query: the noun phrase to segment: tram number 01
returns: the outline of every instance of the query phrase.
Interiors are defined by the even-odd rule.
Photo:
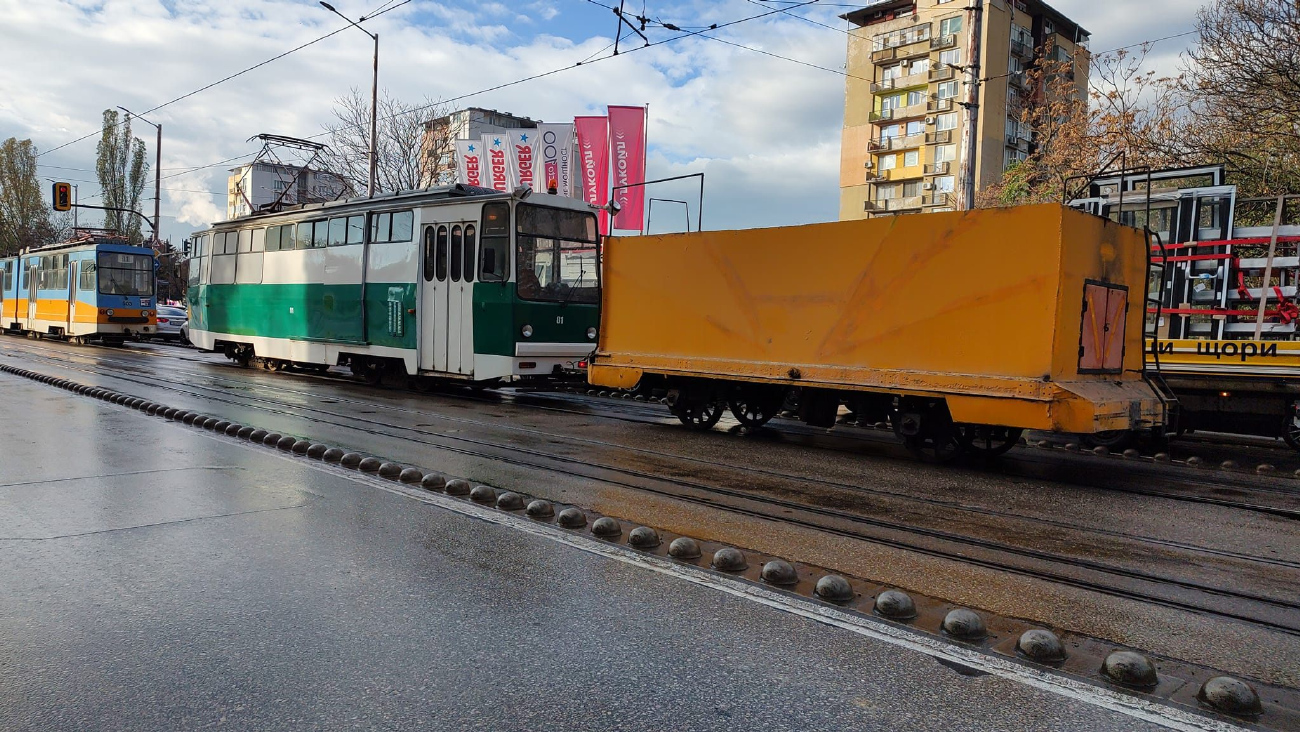
[[[564,317],[565,316],[561,315],[556,317],[556,324],[559,325],[563,325],[564,323]]]

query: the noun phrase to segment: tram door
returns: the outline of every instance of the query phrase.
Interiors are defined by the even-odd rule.
[[[35,322],[37,314],[37,308],[38,286],[37,279],[39,258],[34,258],[29,261],[29,266],[27,275],[28,291],[28,304],[26,329],[31,330],[36,328]]]
[[[73,335],[74,321],[77,297],[76,291],[78,279],[78,274],[80,262],[76,260],[69,262],[68,271],[67,306],[68,309],[65,330],[64,329],[65,336],[69,336]]]
[[[473,371],[473,324],[472,299],[475,245],[477,236],[475,223],[445,222],[425,226],[423,234],[423,284],[421,308],[422,322],[420,333],[420,368],[455,374],[471,375]]]

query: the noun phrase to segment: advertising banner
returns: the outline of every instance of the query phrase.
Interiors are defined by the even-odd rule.
[[[509,131],[511,151],[512,172],[518,185],[527,186],[537,191],[545,192],[545,181],[536,181],[537,141],[537,129],[513,129]]]
[[[511,166],[509,142],[509,135],[505,133],[483,133],[482,138],[482,143],[485,162],[485,181],[484,186],[498,191],[509,192],[513,190],[514,184],[511,178]]]
[[[612,187],[619,189],[613,194],[622,209],[612,223],[612,228],[624,230],[642,230],[644,226],[645,192],[644,186],[620,188],[645,182],[646,122],[646,109],[642,107],[610,106],[608,110],[610,150],[610,158],[613,177]]]
[[[570,165],[572,154],[573,125],[569,123],[541,123],[537,129],[537,158],[540,162],[540,166],[537,190],[544,191],[555,188],[558,195],[573,196]]]
[[[575,117],[575,126],[580,158],[578,162],[582,187],[582,199],[591,204],[603,207],[608,203],[609,189],[609,159],[608,118],[603,116]],[[603,236],[609,233],[609,218],[607,212],[602,211],[598,216],[600,232]]]
[[[481,140],[458,140],[456,142],[457,170],[457,181],[465,185],[480,186],[485,186],[483,175],[481,148]]]

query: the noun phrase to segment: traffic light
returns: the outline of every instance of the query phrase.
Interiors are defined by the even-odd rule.
[[[53,207],[55,211],[65,212],[70,210],[73,206],[72,199],[72,187],[69,183],[63,182],[56,182],[53,186]]]

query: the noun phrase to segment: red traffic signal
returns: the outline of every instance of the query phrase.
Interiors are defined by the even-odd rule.
[[[73,206],[72,199],[72,187],[69,183],[61,182],[56,182],[53,186],[53,210],[62,212],[70,210]]]

